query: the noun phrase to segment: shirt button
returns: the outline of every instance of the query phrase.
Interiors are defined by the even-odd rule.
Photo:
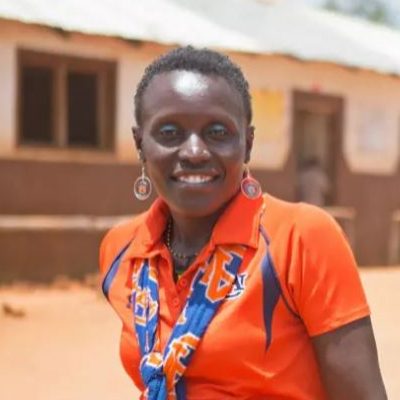
[[[177,308],[178,307],[180,306],[180,301],[179,299],[175,297],[172,301],[172,305]]]
[[[181,287],[185,287],[189,284],[188,283],[187,279],[183,278],[179,280],[179,286]]]

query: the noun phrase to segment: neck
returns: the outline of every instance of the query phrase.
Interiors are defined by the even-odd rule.
[[[199,252],[209,240],[213,229],[219,217],[225,208],[224,206],[223,209],[219,210],[215,213],[205,217],[190,217],[177,213],[171,212],[172,222],[172,236],[171,245],[175,251],[185,255],[191,255]]]

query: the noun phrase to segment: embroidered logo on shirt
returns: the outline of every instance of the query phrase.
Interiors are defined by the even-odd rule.
[[[245,289],[245,284],[247,277],[247,273],[241,273],[243,274],[238,274],[233,284],[231,292],[226,296],[226,299],[231,300],[231,299],[235,299],[241,296]]]

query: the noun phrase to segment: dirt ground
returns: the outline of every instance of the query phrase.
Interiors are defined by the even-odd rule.
[[[118,319],[99,292],[90,285],[59,281],[51,286],[43,287],[19,284],[0,290],[0,398],[6,400],[102,400],[138,399],[138,393],[124,373],[119,360],[118,341],[120,326]],[[400,399],[400,312],[397,307],[400,303],[400,268],[384,268],[362,269],[362,277],[373,313],[373,320],[381,362],[381,366],[390,400]]]

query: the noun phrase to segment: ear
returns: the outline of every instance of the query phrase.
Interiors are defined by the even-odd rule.
[[[246,132],[246,146],[245,159],[245,163],[248,163],[250,160],[251,151],[253,146],[254,134],[255,129],[254,126],[248,126]]]
[[[138,153],[139,159],[141,162],[145,162],[145,159],[144,154],[142,148],[142,132],[140,128],[141,127],[134,127],[136,126],[132,127],[132,132],[136,148]]]

